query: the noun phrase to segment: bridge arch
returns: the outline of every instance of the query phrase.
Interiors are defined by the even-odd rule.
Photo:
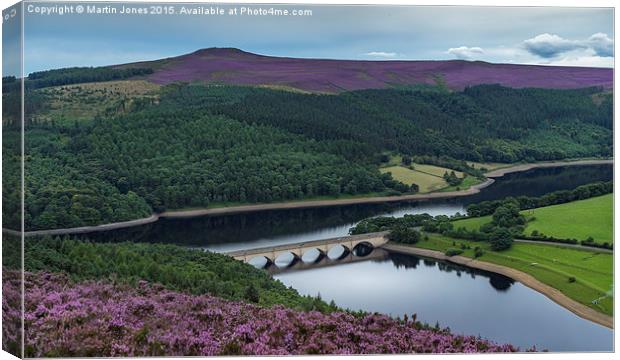
[[[269,257],[262,255],[251,257],[244,261],[258,268],[262,269],[267,268],[273,264],[273,261]]]
[[[301,260],[301,257],[294,251],[282,251],[274,254],[273,264],[280,268],[285,268],[289,267],[293,265],[297,262]]]
[[[318,251],[324,255],[322,259],[339,260],[355,257],[352,253],[356,252],[363,255],[362,248],[372,252],[372,248],[377,248],[388,242],[386,236],[388,232],[381,232],[358,235],[347,236],[329,239],[312,241],[292,244],[285,244],[261,248],[240,250],[227,253],[230,256],[240,261],[249,262],[253,259],[263,257],[271,262],[264,265],[270,265],[278,262],[277,266],[282,267],[302,263],[305,254]],[[286,254],[286,261],[283,257],[278,261],[276,260]],[[315,257],[311,257],[316,261],[320,260]],[[308,261],[308,255],[305,260]]]
[[[371,243],[367,241],[362,241],[355,244],[355,245],[352,250],[353,255],[362,257],[365,256],[369,255],[375,248],[375,246]]]
[[[302,262],[310,264],[312,263],[316,263],[322,260],[326,255],[326,254],[322,249],[316,248],[307,248],[309,249],[304,249],[304,250],[301,257]]]
[[[349,247],[347,245],[343,244],[335,244],[331,246],[330,246],[327,253],[327,257],[331,260],[339,260],[344,258],[348,255],[349,255],[351,251]]]

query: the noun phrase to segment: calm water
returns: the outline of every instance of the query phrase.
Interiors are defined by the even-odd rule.
[[[449,326],[454,333],[477,335],[499,342],[514,344],[525,350],[536,344],[537,350],[564,351],[611,351],[613,342],[613,332],[604,327],[580,318],[540,294],[521,284],[503,276],[409,255],[390,253],[378,248],[370,256],[375,259],[329,267],[287,272],[273,275],[285,284],[293,287],[303,294],[314,295],[320,294],[324,300],[334,300],[340,307],[384,313],[396,316],[417,314],[419,320],[433,325],[438,321],[442,327]]]
[[[537,169],[525,172],[509,174],[501,178],[478,194],[471,196],[448,200],[417,202],[403,202],[384,204],[363,204],[322,208],[256,212],[256,213],[168,220],[161,220],[155,223],[131,228],[92,234],[91,238],[102,241],[127,241],[172,243],[204,248],[214,251],[230,251],[256,247],[323,239],[347,235],[349,229],[363,219],[374,216],[402,216],[406,214],[428,213],[432,215],[453,215],[458,212],[465,213],[465,207],[471,203],[520,195],[537,196],[557,190],[572,189],[580,185],[597,181],[607,181],[613,179],[613,170],[611,165],[596,166],[568,167]]]
[[[576,316],[535,291],[504,277],[458,267],[440,262],[425,260],[409,255],[393,254],[377,249],[365,258],[356,258],[357,262],[335,262],[330,266],[299,270],[289,269],[274,276],[304,294],[316,295],[320,293],[324,300],[334,300],[339,306],[391,314],[395,316],[417,313],[420,320],[433,324],[438,321],[442,326],[449,326],[454,332],[482,336],[498,342],[507,342],[526,348],[536,345],[538,349],[548,349],[554,351],[612,351],[612,331]],[[479,194],[452,200],[361,205],[279,211],[266,211],[257,213],[160,221],[145,226],[94,234],[89,237],[101,241],[133,241],[173,243],[216,251],[228,251],[329,238],[346,235],[349,229],[362,219],[374,216],[400,216],[407,214],[428,213],[432,215],[464,213],[467,204],[519,195],[538,196],[552,191],[575,188],[580,185],[596,181],[607,181],[613,179],[613,168],[609,165],[598,166],[547,168],[505,175]]]

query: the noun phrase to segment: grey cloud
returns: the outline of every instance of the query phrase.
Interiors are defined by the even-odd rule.
[[[527,51],[535,55],[545,58],[552,58],[562,53],[586,47],[586,46],[578,41],[567,40],[557,35],[545,33],[524,41],[523,44]]]
[[[607,34],[601,33],[594,34],[586,40],[571,40],[563,38],[555,34],[544,33],[523,42],[523,47],[530,53],[543,58],[554,58],[564,53],[576,50],[584,50],[591,49],[596,55],[604,57],[609,57],[613,56],[613,39],[609,38]]]
[[[598,56],[607,57],[613,57],[614,45],[613,39],[609,38],[607,34],[601,33],[596,33],[589,38],[588,42],[590,46],[595,52]]]

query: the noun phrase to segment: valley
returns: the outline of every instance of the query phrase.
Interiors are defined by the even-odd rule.
[[[230,48],[207,48],[186,55],[153,61],[101,67],[57,69],[32,73],[25,79],[24,174],[25,277],[32,295],[28,302],[29,328],[48,332],[33,314],[48,288],[71,297],[78,294],[100,310],[106,291],[114,291],[116,300],[136,307],[132,314],[116,309],[114,314],[130,319],[124,342],[143,355],[205,354],[191,345],[210,346],[208,354],[230,355],[266,353],[335,353],[331,337],[344,332],[363,342],[349,341],[345,351],[382,351],[390,353],[529,350],[576,351],[609,351],[613,332],[613,220],[613,86],[611,69],[493,64],[475,61],[350,61],[282,58],[253,54]],[[21,125],[17,106],[3,107],[3,230],[9,241],[3,242],[3,253],[15,255],[2,264],[10,278],[8,291],[17,299],[20,248],[14,236],[21,227],[19,190]],[[388,245],[343,247],[339,254],[318,252],[313,263],[291,253],[241,263],[225,253],[342,237],[357,230],[363,232],[388,231]],[[253,341],[227,341],[225,328],[275,326],[257,321],[259,315],[287,317],[278,324],[299,338],[293,349],[266,343],[260,352]],[[217,324],[217,340],[182,336],[172,339],[143,327],[142,304],[165,316],[167,298],[179,299],[174,311],[200,315],[161,327],[174,334]],[[375,321],[384,335],[407,334],[423,341],[416,347],[366,336]],[[33,344],[31,356],[64,355],[64,350],[49,344]],[[16,79],[3,79],[4,101],[10,103],[18,95]],[[89,343],[88,351],[113,356],[120,354],[98,343]],[[323,347],[303,347],[305,334],[321,336]],[[216,307],[226,314],[245,313],[242,325],[214,313]],[[245,333],[272,337],[276,343],[284,338],[267,330]],[[64,321],[54,315],[55,302],[44,315],[45,320]],[[144,339],[151,335],[161,340],[157,346],[144,346]],[[114,324],[104,335],[110,339],[116,335]],[[72,324],[80,324],[79,313],[71,313]],[[60,326],[53,336],[66,336]],[[151,326],[163,325],[149,317]],[[347,256],[355,261],[337,263]],[[394,298],[411,299],[395,304]]]

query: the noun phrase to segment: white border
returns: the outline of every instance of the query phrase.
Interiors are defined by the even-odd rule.
[[[389,0],[385,2],[378,0],[274,0],[261,1],[243,0],[237,1],[199,1],[206,3],[256,3],[287,4],[296,3],[300,4],[331,5],[430,5],[497,6],[505,7],[518,6],[531,6],[536,7],[547,6],[570,7],[603,7],[614,8],[615,16],[615,0],[591,0],[587,1],[571,0],[458,0],[443,1],[439,0],[434,1],[414,0]],[[509,355],[497,354],[451,355],[450,359],[503,359],[507,357],[514,359],[542,358],[547,359],[611,359],[616,354],[608,353],[551,353],[546,354],[513,354]],[[377,359],[399,358],[404,359],[414,359],[421,356],[432,359],[438,359],[447,357],[447,355],[379,355],[372,358]],[[614,224],[618,223],[620,216],[618,212],[620,201],[618,197],[614,196]],[[193,1],[173,0],[164,1],[158,0],[147,1],[141,0],[134,0],[130,2],[147,2],[180,3]],[[0,0],[0,4],[3,9],[13,5],[17,1],[5,0]],[[614,91],[614,120],[618,104],[618,93]],[[14,357],[4,352],[0,352],[0,360],[9,359],[14,359]],[[620,229],[614,225],[614,238],[619,240]],[[618,133],[614,131],[614,144],[618,144]],[[618,274],[618,263],[614,261],[614,274]],[[301,356],[295,358],[316,359],[316,356]],[[67,0],[62,2],[95,2],[93,1]],[[618,174],[618,168],[614,166],[614,179]],[[614,332],[615,344],[618,344],[618,334]],[[336,356],[324,356],[320,358],[336,359]],[[614,15],[614,30],[617,26],[617,19]],[[614,158],[618,157],[618,147],[614,152]],[[276,359],[276,357],[258,357],[262,359]],[[614,84],[618,83],[614,70]],[[362,358],[362,356],[352,356],[346,358]],[[3,61],[0,56],[0,69]],[[613,313],[617,313],[617,304]],[[185,359],[169,357],[168,359]],[[615,30],[613,37],[615,41]]]

